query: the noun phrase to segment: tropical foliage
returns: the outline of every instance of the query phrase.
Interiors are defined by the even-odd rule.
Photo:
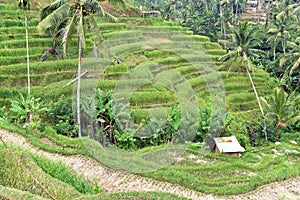
[[[271,122],[275,127],[275,136],[278,136],[279,130],[279,129],[284,128],[295,123],[300,120],[300,113],[296,110],[300,104],[300,96],[295,93],[287,94],[285,93],[283,89],[277,88],[274,91],[274,96],[272,96],[269,102],[266,99],[262,99],[266,107],[267,114],[266,116]]]

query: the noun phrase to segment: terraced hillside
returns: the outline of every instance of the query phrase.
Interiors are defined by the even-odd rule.
[[[195,94],[190,97],[201,107],[210,106],[215,99],[214,95],[222,97],[226,93],[226,99],[219,101],[230,111],[246,119],[249,114],[258,110],[255,97],[247,76],[242,70],[238,75],[235,69],[227,74],[228,66],[219,63],[218,58],[226,52],[216,43],[210,42],[209,38],[202,36],[195,36],[189,31],[175,23],[165,22],[159,19],[121,18],[118,23],[110,23],[97,20],[106,42],[99,46],[96,61],[101,64],[95,67],[95,60],[86,56],[92,52],[93,42],[89,33],[87,41],[87,47],[84,51],[85,56],[84,67],[89,71],[85,80],[90,80],[89,84],[82,87],[99,87],[104,90],[115,90],[117,85],[118,91],[122,90],[124,95],[131,91],[129,102],[136,112],[136,120],[140,120],[148,115],[148,108],[154,107],[158,105],[168,108],[185,93],[179,94],[180,87],[186,87]],[[19,91],[25,94],[27,90],[27,75],[25,37],[25,29],[22,11],[16,11],[14,7],[10,5],[0,4],[0,14],[5,17],[0,20],[0,31],[1,35],[0,50],[0,107],[5,106],[9,107],[11,99],[17,98]],[[51,58],[43,62],[38,61],[46,49],[52,47],[52,38],[48,36],[40,36],[37,32],[36,26],[39,20],[33,17],[29,20],[29,35],[31,82],[33,96],[39,97],[48,102],[55,102],[62,96],[71,96],[73,92],[73,85],[65,86],[68,82],[76,77],[77,62],[76,41],[70,51],[69,57],[63,60],[58,60]],[[273,82],[263,70],[256,70],[253,78],[261,97],[270,94]],[[38,16],[38,12],[32,11],[32,16]],[[109,56],[104,53],[109,48]],[[172,82],[171,86],[166,81]],[[153,76],[157,78],[155,83]]]

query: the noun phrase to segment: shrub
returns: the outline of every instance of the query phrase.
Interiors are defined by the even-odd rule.
[[[200,142],[205,141],[207,146],[209,146],[212,150],[213,144],[212,138],[216,137],[223,137],[227,128],[230,124],[231,122],[230,113],[223,112],[222,110],[218,110],[214,111],[212,108],[208,109],[209,108],[205,108],[200,110],[199,109],[200,119],[198,129],[194,142]]]
[[[237,134],[236,137],[241,146],[245,148],[246,149],[248,149],[250,146],[250,141],[249,137],[243,134]]]
[[[47,113],[47,122],[55,129],[58,134],[66,135],[67,136],[72,137],[76,136],[77,132],[77,129],[76,124],[74,118],[72,107],[72,102],[71,98],[61,98],[58,102],[51,104]]]

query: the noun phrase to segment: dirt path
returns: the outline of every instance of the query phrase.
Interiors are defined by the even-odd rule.
[[[166,192],[197,200],[215,200],[230,199],[235,200],[242,199],[273,200],[281,198],[294,199],[300,199],[300,177],[298,178],[278,183],[273,183],[262,187],[252,192],[236,196],[221,197],[217,197],[210,195],[205,195],[195,191],[189,190],[183,187],[174,185],[166,182],[161,182],[129,173],[112,170],[104,166],[92,159],[84,156],[78,155],[67,156],[58,154],[54,154],[40,150],[32,145],[23,137],[15,133],[9,132],[4,130],[0,130],[0,136],[6,143],[20,146],[31,151],[32,152],[45,157],[54,161],[60,161],[64,163],[77,173],[91,180],[97,180],[99,185],[107,192],[145,191],[157,191]]]

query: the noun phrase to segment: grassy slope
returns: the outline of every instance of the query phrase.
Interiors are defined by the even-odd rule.
[[[154,36],[157,30],[162,27],[181,32],[188,35],[192,33],[174,23],[170,22],[164,22],[160,19],[156,19],[128,17],[120,17],[119,23],[113,24],[97,20],[105,38],[111,38],[116,38],[109,41],[112,46],[111,51],[119,56],[123,63],[124,68],[120,70],[118,65],[111,59],[105,61],[110,66],[105,69],[104,76],[105,80],[100,82],[98,86],[105,90],[110,90],[114,88],[115,84],[125,73],[129,72],[137,65],[150,62],[154,62],[171,67],[180,73],[189,83],[196,94],[198,101],[200,107],[205,107],[210,105],[211,95],[207,89],[207,78],[200,76],[199,71],[192,67],[190,62],[166,51],[152,49],[140,48],[140,43],[150,35],[144,34],[137,37],[129,32],[124,34],[124,37],[118,36],[120,31],[137,27],[147,31]],[[3,39],[0,43],[0,81],[1,92],[0,106],[5,105],[9,107],[11,99],[18,97],[17,91],[26,92],[27,75],[26,62],[26,53],[24,37],[24,29],[22,17],[22,11],[16,11],[13,6],[8,6],[1,3],[0,12],[8,18],[0,20],[0,31]],[[51,38],[38,35],[35,25],[38,23],[38,19],[32,17],[30,25],[30,41],[29,39],[31,62],[31,74],[32,94],[37,97],[41,97],[48,102],[55,101],[59,99],[61,95],[69,96],[73,93],[72,86],[62,88],[67,82],[75,77],[77,65],[76,41],[74,41],[74,45],[70,50],[70,55],[67,60],[51,61],[53,58],[48,61],[42,63],[38,61],[44,50],[51,46]],[[195,41],[206,50],[210,58],[204,56],[199,58],[199,62],[205,66],[208,62],[213,62],[219,69],[224,83],[226,96],[226,108],[233,113],[233,115],[247,120],[254,119],[248,116],[257,112],[258,108],[255,97],[248,79],[243,71],[238,77],[237,72],[231,72],[228,77],[226,76],[228,67],[222,67],[216,60],[226,52],[217,44],[211,43],[207,37],[199,36],[187,36],[191,41]],[[176,98],[168,88],[157,87],[157,85],[148,85],[147,88],[142,88],[136,91],[131,100],[131,105],[136,111],[136,117],[139,121],[147,115],[146,109],[155,104],[160,104],[169,108]],[[272,90],[274,81],[262,70],[256,70],[254,81],[256,85],[260,96],[264,96],[269,95]],[[170,40],[180,44],[184,44],[186,38],[179,36],[171,36]],[[85,55],[91,52],[92,40],[87,40],[88,48],[84,50]],[[174,47],[179,54],[186,53]],[[39,13],[33,10],[31,13],[34,16]],[[164,37],[158,31],[157,37]],[[142,82],[141,77],[135,81]],[[18,12],[17,16],[14,12]],[[88,33],[88,37],[92,36]]]

